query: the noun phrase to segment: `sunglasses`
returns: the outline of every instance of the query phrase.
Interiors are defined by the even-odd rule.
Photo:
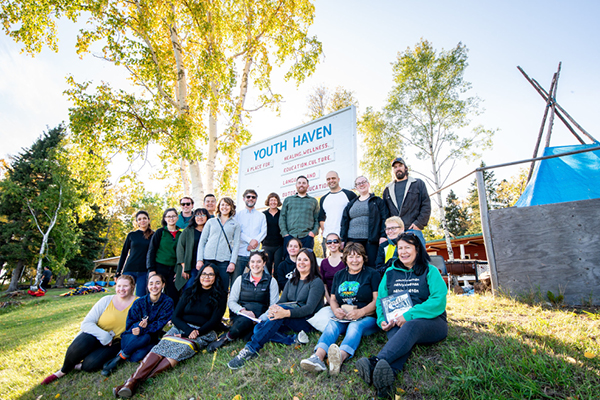
[[[261,249],[254,249],[249,252],[251,253],[256,253],[261,254],[265,252],[265,250]]]
[[[190,206],[193,204],[190,202],[184,202],[179,204],[182,206]]]
[[[327,239],[326,244],[338,244],[341,242],[337,239],[332,239],[334,240],[328,240]]]
[[[248,195],[247,194],[246,199],[255,199],[258,198],[254,195]]]

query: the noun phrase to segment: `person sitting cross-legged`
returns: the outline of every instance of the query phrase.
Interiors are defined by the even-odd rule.
[[[296,261],[296,268],[291,279],[287,282],[278,303],[270,307],[267,314],[268,319],[257,324],[254,328],[254,332],[251,339],[241,351],[228,364],[229,369],[239,369],[248,361],[258,356],[258,353],[266,343],[270,341],[287,345],[291,345],[295,343],[307,344],[309,340],[305,332],[315,329],[306,321],[323,307],[324,285],[319,273],[317,262],[312,249],[303,248],[299,251]],[[286,335],[290,331],[298,332],[298,335]]]
[[[375,316],[376,303],[380,278],[379,274],[373,269],[366,266],[367,258],[366,251],[361,244],[349,242],[344,249],[342,260],[347,267],[343,270],[337,272],[334,277],[330,302],[335,318],[330,320],[319,340],[311,357],[300,362],[301,368],[308,371],[319,372],[326,370],[324,362],[326,355],[329,360],[329,370],[331,375],[337,375],[343,362],[354,355],[360,343],[362,336],[373,334],[379,330]],[[340,334],[346,334],[339,348],[336,342]]]

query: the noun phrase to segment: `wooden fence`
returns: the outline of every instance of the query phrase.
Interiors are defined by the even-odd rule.
[[[600,199],[587,200],[519,208],[510,208],[490,211],[490,227],[494,250],[499,288],[516,295],[540,291],[543,297],[550,291],[555,295],[563,293],[566,304],[600,304]]]

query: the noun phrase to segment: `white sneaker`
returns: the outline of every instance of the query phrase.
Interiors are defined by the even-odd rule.
[[[341,355],[341,351],[339,347],[334,343],[330,345],[328,351],[329,367],[329,371],[330,375],[337,375],[339,374],[342,362]]]
[[[316,354],[312,354],[308,359],[305,359],[300,362],[300,367],[304,370],[312,372],[322,372],[326,370],[327,368],[324,362],[320,360],[318,356]]]
[[[309,337],[303,330],[299,332],[295,340],[296,343],[304,345],[309,343]]]

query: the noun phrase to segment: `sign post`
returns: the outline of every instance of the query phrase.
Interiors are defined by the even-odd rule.
[[[256,204],[262,205],[268,194],[272,192],[278,193],[282,200],[286,197],[295,194],[295,181],[298,176],[303,175],[309,179],[308,195],[317,197],[327,192],[326,173],[334,169],[340,175],[342,187],[351,188],[357,173],[356,107],[350,106],[280,134],[242,148],[240,153],[237,203],[241,204],[243,191],[251,188],[257,191],[259,197]]]

